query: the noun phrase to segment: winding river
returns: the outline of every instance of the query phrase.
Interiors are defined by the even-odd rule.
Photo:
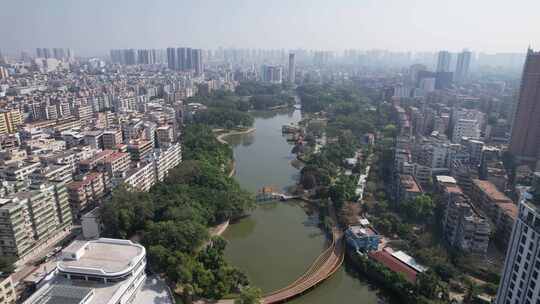
[[[292,203],[274,202],[260,205],[250,216],[230,226],[223,236],[228,240],[226,257],[231,263],[245,272],[255,286],[260,287],[264,293],[278,289],[293,281],[304,272],[325,247],[326,238],[317,226],[317,215],[308,215],[300,203]],[[281,125],[299,121],[301,117],[300,110],[294,112],[264,113],[256,115],[255,125],[256,131],[249,134],[228,136],[227,141],[233,145],[237,169],[236,177],[243,188],[255,192],[260,188],[267,185],[283,188],[294,184],[298,176],[298,171],[289,164],[294,158],[290,152],[292,148],[281,134]],[[342,267],[334,276],[307,294],[290,302],[300,304],[324,304],[335,303],[346,304],[351,303],[374,304],[380,302],[378,291],[359,278],[354,277]]]

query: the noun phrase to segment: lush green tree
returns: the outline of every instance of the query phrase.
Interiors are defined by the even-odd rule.
[[[329,191],[329,195],[337,210],[342,208],[344,202],[354,200],[352,199],[356,196],[355,192],[356,186],[356,178],[352,176],[344,176],[343,174],[335,184],[330,187]]]
[[[232,158],[232,150],[230,146],[218,142],[215,137],[212,131],[208,126],[199,124],[193,124],[187,126],[185,129],[183,141],[183,158],[186,160],[192,160],[205,161],[217,167],[226,165]]]
[[[164,222],[149,222],[145,230],[143,242],[148,246],[160,245],[173,250],[178,250],[184,252],[190,252],[194,253],[197,248],[203,244],[204,240],[208,238],[208,234],[206,229],[202,224],[185,221],[184,222],[162,221]]]
[[[308,171],[301,175],[301,181],[300,181],[304,189],[309,190],[315,188],[317,185],[317,179],[314,172],[310,172]]]
[[[253,287],[245,287],[247,288],[243,288],[238,299],[236,301],[235,299],[235,304],[261,304],[262,302],[262,292],[260,289]]]
[[[284,94],[280,94],[276,95],[255,95],[251,97],[249,101],[253,109],[258,110],[264,110],[280,106],[290,106],[294,105],[295,101],[293,96],[288,95]]]
[[[281,93],[284,88],[280,85],[276,84],[271,84],[262,82],[250,81],[246,81],[241,83],[235,88],[235,93],[240,96],[264,95],[276,95]]]
[[[100,209],[101,219],[104,225],[104,229],[103,233],[108,236],[125,238],[144,228],[145,222],[153,217],[154,213],[154,208],[148,193],[134,191],[128,190],[125,186],[120,186],[114,191],[110,202],[106,204]]]
[[[408,202],[404,203],[402,208],[407,216],[412,219],[426,221],[433,217],[434,212],[435,208],[435,205],[431,197],[427,195],[421,195],[416,197],[412,200]]]
[[[232,109],[222,108],[209,108],[209,109],[202,111],[197,112],[194,116],[193,119],[195,123],[203,124],[208,125],[214,127],[231,129],[237,126],[244,127],[248,127],[252,126],[254,122],[254,118],[248,113]]]
[[[388,138],[392,138],[396,136],[397,136],[397,127],[393,124],[389,124],[385,126],[383,130],[383,135]]]
[[[418,292],[423,295],[429,298],[433,299],[437,297],[440,290],[439,285],[440,280],[436,274],[431,269],[426,271],[422,272],[417,275],[417,280]]]

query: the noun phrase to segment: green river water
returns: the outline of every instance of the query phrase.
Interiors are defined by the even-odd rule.
[[[325,247],[326,238],[317,226],[317,215],[310,215],[297,203],[274,202],[262,204],[248,217],[230,226],[223,236],[228,242],[226,257],[232,264],[245,272],[253,284],[262,289],[264,293],[281,288],[293,281],[304,272]],[[250,134],[229,136],[226,140],[233,145],[237,169],[236,178],[244,189],[254,192],[266,185],[282,188],[294,184],[299,172],[289,164],[294,157],[290,153],[292,148],[281,134],[281,125],[300,120],[300,110],[288,113],[265,113],[256,116],[255,125],[256,131]],[[360,278],[356,278],[346,271],[344,266],[331,278],[310,292],[290,302],[300,304],[314,304],[351,303],[374,304],[379,302],[379,291]]]

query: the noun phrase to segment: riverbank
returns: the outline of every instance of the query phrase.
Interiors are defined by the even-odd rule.
[[[248,134],[255,131],[257,129],[253,127],[253,128],[248,129],[246,130],[238,131],[232,130],[226,133],[221,134],[216,137],[216,138],[220,143],[225,144],[229,144],[224,138],[229,137],[227,136],[237,135]]]
[[[226,230],[229,226],[230,222],[229,220],[226,221],[216,226],[212,227],[209,229],[209,233],[211,237],[217,236],[221,236]]]
[[[224,139],[229,136],[236,135],[248,134],[255,131],[257,129],[255,128],[251,128],[246,130],[241,131],[237,131],[231,130],[228,132],[218,135],[216,138],[220,143],[225,144],[230,144]],[[233,177],[236,172],[236,162],[233,160],[231,160],[231,169],[228,175],[228,177]],[[214,132],[219,132],[224,131],[224,129],[215,129]]]
[[[230,224],[223,236],[228,242],[225,252],[226,260],[247,274],[251,284],[261,289],[264,294],[281,289],[288,284],[296,281],[328,246],[328,235],[320,229],[319,217],[315,207],[311,203],[287,202],[276,202],[261,205],[247,217]],[[299,162],[293,161],[296,157],[291,152],[293,145],[287,142],[281,131],[283,125],[299,122],[302,117],[300,111],[288,112],[257,113],[254,126],[258,131],[252,135],[244,137],[224,138],[233,143],[237,171],[235,177],[242,187],[254,193],[262,187],[269,185],[279,189],[284,189],[298,182],[299,170]],[[317,304],[340,303],[347,304],[361,302],[365,304],[379,304],[377,292],[366,283],[355,278],[342,267],[333,276],[311,291],[291,301],[295,304]]]

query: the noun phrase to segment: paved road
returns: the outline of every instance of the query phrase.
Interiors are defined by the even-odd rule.
[[[71,235],[76,235],[77,231],[73,229],[70,231],[63,231],[55,236],[54,237],[38,247],[34,249],[32,253],[28,254],[24,259],[18,261],[16,272],[12,274],[12,278],[15,284],[17,284],[33,272],[39,268],[33,264],[53,251],[54,248],[59,246],[64,240],[66,238]]]
[[[133,304],[173,304],[173,300],[172,300],[168,291],[166,283],[162,280],[154,276],[150,276],[146,278],[144,283],[136,297]]]

